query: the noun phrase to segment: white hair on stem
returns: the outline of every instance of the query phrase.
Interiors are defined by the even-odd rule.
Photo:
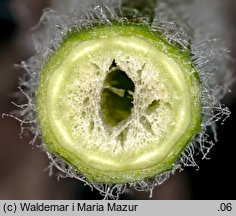
[[[210,151],[217,140],[216,127],[217,122],[224,123],[225,119],[231,115],[229,109],[219,102],[227,92],[230,84],[231,74],[227,66],[229,56],[229,52],[222,43],[224,23],[225,22],[221,5],[223,1],[217,0],[199,0],[195,1],[179,0],[158,1],[155,10],[155,14],[153,22],[149,24],[146,18],[135,9],[122,9],[120,0],[92,1],[94,0],[71,0],[69,1],[57,0],[52,2],[53,7],[45,9],[41,18],[38,23],[33,29],[33,37],[35,49],[35,55],[26,61],[22,61],[20,65],[17,65],[25,70],[27,76],[19,77],[20,90],[27,99],[28,103],[21,105],[14,104],[20,109],[11,114],[2,116],[8,116],[13,117],[20,122],[22,133],[26,130],[30,130],[34,136],[31,142],[33,144],[37,143],[36,140],[41,141],[39,147],[46,153],[50,161],[49,170],[49,174],[52,175],[52,170],[55,166],[60,172],[58,178],[68,177],[77,179],[97,190],[104,196],[104,199],[118,199],[120,194],[124,193],[127,188],[133,188],[139,191],[150,191],[150,196],[152,196],[152,192],[155,187],[163,183],[171,175],[187,166],[191,166],[198,169],[198,165],[194,159],[194,155],[200,152],[203,159],[207,159]],[[202,110],[202,118],[201,131],[191,140],[172,170],[157,176],[153,179],[124,184],[116,184],[112,185],[104,184],[94,184],[89,182],[83,175],[79,173],[59,158],[47,150],[46,146],[42,141],[41,133],[37,121],[35,103],[35,94],[42,66],[60,45],[65,35],[74,30],[79,31],[85,28],[90,28],[95,25],[101,23],[111,25],[113,21],[121,23],[125,23],[129,22],[125,15],[127,12],[134,17],[138,17],[140,24],[147,25],[152,32],[161,34],[168,42],[184,50],[190,50],[193,63],[200,74],[201,86]]]

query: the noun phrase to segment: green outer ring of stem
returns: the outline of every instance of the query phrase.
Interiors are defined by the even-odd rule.
[[[145,179],[151,178],[166,171],[171,170],[185,148],[196,133],[200,131],[201,117],[200,89],[198,73],[194,68],[191,62],[189,52],[184,52],[173,46],[168,43],[158,35],[151,33],[147,27],[131,24],[121,25],[115,24],[111,26],[103,25],[77,32],[73,32],[66,37],[62,43],[60,48],[51,56],[43,67],[41,72],[39,85],[36,94],[36,105],[38,118],[44,142],[50,151],[61,158],[68,163],[78,171],[84,174],[90,182],[115,183],[127,183]],[[183,94],[190,102],[189,110],[182,110],[190,115],[186,123],[187,127],[184,130],[184,134],[176,140],[172,150],[159,161],[159,158],[144,162],[144,164],[129,166],[129,158],[123,161],[128,165],[120,168],[110,166],[106,169],[101,160],[101,165],[93,163],[91,160],[86,161],[82,155],[69,147],[67,148],[63,140],[63,134],[57,134],[61,132],[55,130],[56,125],[50,121],[52,113],[56,108],[50,107],[51,103],[47,99],[57,97],[57,95],[49,95],[50,90],[49,83],[51,83],[51,79],[66,57],[78,46],[82,43],[97,40],[106,37],[106,38],[123,37],[134,37],[145,41],[150,44],[160,52],[167,57],[173,59],[183,72],[186,81],[184,84],[187,91]],[[83,153],[86,155],[92,154],[96,155],[96,150]],[[100,156],[102,161],[103,155]],[[151,149],[146,151],[153,151]],[[112,156],[108,159],[112,159]]]

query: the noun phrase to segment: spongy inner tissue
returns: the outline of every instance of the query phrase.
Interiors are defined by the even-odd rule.
[[[113,154],[118,154],[134,149],[141,150],[151,143],[160,143],[168,137],[176,123],[175,110],[178,110],[177,104],[181,99],[181,95],[178,94],[178,89],[163,70],[163,65],[157,63],[154,65],[148,57],[140,56],[135,51],[126,52],[121,49],[120,51],[114,50],[114,46],[100,53],[89,52],[78,59],[75,58],[66,84],[61,92],[57,102],[59,110],[59,114],[63,113],[62,120],[63,124],[67,126],[66,129],[79,149],[82,147],[100,150],[104,152],[109,152]]]

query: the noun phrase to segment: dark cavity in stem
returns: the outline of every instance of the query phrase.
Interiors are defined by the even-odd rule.
[[[113,127],[117,125],[122,121],[128,118],[131,113],[133,106],[133,94],[135,90],[135,86],[133,82],[124,71],[121,70],[116,63],[114,59],[108,71],[108,73],[106,77],[103,85],[103,89],[101,97],[101,110],[105,124]]]

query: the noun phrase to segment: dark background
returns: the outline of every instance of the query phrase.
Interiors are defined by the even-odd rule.
[[[72,179],[65,179],[57,180],[56,169],[53,176],[49,177],[47,169],[49,162],[44,153],[39,150],[28,143],[31,138],[26,136],[20,139],[20,126],[18,122],[10,118],[0,118],[0,199],[102,199],[97,192],[91,192],[90,188],[84,187],[82,183]],[[235,124],[236,126],[236,83],[231,86],[232,92],[225,97],[223,102],[229,107],[232,113],[230,118],[226,121],[225,125],[220,126],[218,133],[218,142],[213,148],[210,154],[210,160],[202,160],[198,157],[197,160],[201,170],[197,171],[193,168],[188,168],[183,172],[171,177],[166,183],[155,189],[153,199],[236,199],[235,187],[236,181],[235,174],[236,144],[234,135],[236,135]],[[22,75],[22,71],[15,70],[13,65],[31,56],[33,52],[31,39],[29,29],[36,24],[42,13],[42,9],[49,4],[46,0],[12,0],[11,2],[7,0],[0,0],[0,114],[4,113],[8,113],[16,108],[10,102],[15,100],[15,94],[18,84],[18,77]],[[236,44],[234,40],[236,37],[236,0],[225,0],[223,4],[226,18],[231,27],[230,32],[231,44],[230,46],[232,59],[236,59]],[[132,191],[129,191],[120,197],[123,199],[147,199],[149,194]],[[234,78],[236,75],[236,62],[234,60],[230,62]]]

